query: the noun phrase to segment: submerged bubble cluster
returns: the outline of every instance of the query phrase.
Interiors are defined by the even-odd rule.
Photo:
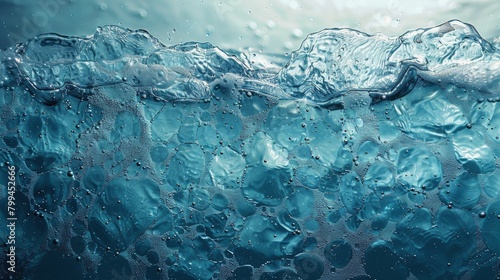
[[[235,51],[231,55],[209,44],[192,42],[166,47],[144,31],[133,31],[113,26],[101,27],[94,36],[83,38],[46,34],[1,52],[0,184],[7,186],[7,166],[16,166],[18,218],[17,245],[18,276],[24,279],[257,279],[491,279],[500,276],[500,173],[499,52],[468,24],[452,21],[434,28],[411,31],[399,37],[371,36],[353,30],[331,29],[309,35],[287,64],[268,68]],[[6,205],[8,199],[3,187],[0,205]],[[7,228],[0,228],[2,242],[6,242]],[[6,212],[0,211],[1,220],[7,220]],[[2,276],[7,274],[6,266],[2,266]]]

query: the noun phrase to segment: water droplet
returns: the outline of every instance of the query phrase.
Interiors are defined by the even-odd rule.
[[[302,38],[303,34],[303,31],[300,29],[294,29],[292,34],[293,34],[294,37],[298,38]]]

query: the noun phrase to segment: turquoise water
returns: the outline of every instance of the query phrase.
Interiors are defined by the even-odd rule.
[[[455,19],[433,27],[410,30],[398,36],[373,35],[347,28],[326,29],[303,37],[301,47],[289,54],[253,53],[199,42],[167,44],[147,32],[107,24],[88,36],[42,34],[0,52],[1,92],[0,147],[2,196],[0,205],[8,206],[10,180],[16,184],[15,272],[8,271],[8,258],[3,256],[2,276],[23,279],[490,279],[499,278],[500,230],[500,127],[500,53],[494,40],[484,40],[473,26]],[[0,228],[2,242],[8,243],[9,228]],[[7,225],[9,214],[2,209],[0,216]],[[9,177],[12,165],[16,171],[13,181]]]

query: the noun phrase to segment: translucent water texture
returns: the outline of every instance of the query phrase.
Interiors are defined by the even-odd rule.
[[[86,38],[43,34],[0,53],[0,183],[2,187],[0,205],[7,205],[7,166],[16,166],[17,276],[23,279],[173,279],[494,279],[500,277],[500,139],[500,52],[470,25],[454,20],[432,28],[409,31],[399,37],[372,35],[349,29],[328,29],[309,35],[291,57],[279,57],[273,66],[265,53],[257,62],[243,53],[222,50],[208,43],[188,42],[167,47],[145,31],[106,26]],[[0,228],[0,241],[6,242],[9,228]],[[6,211],[0,211],[1,220],[7,221]],[[7,275],[6,266],[2,266],[0,275]]]

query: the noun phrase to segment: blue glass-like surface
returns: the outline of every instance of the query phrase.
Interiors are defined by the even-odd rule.
[[[265,57],[257,63],[243,53],[222,50],[208,43],[190,42],[166,46],[144,30],[135,31],[115,26],[103,26],[92,36],[78,38],[47,33],[0,52],[0,105],[2,109],[0,132],[0,184],[7,186],[8,166],[16,166],[17,210],[16,276],[25,279],[494,279],[499,276],[500,232],[500,126],[500,53],[494,44],[483,39],[471,25],[455,20],[430,28],[409,31],[398,37],[370,35],[351,29],[327,29],[307,36],[300,48],[288,57],[277,57],[269,67]],[[8,229],[2,226],[0,239],[7,243]],[[7,205],[7,193],[3,187],[1,205]],[[4,264],[1,275],[9,274]],[[3,222],[7,212],[0,211]]]

